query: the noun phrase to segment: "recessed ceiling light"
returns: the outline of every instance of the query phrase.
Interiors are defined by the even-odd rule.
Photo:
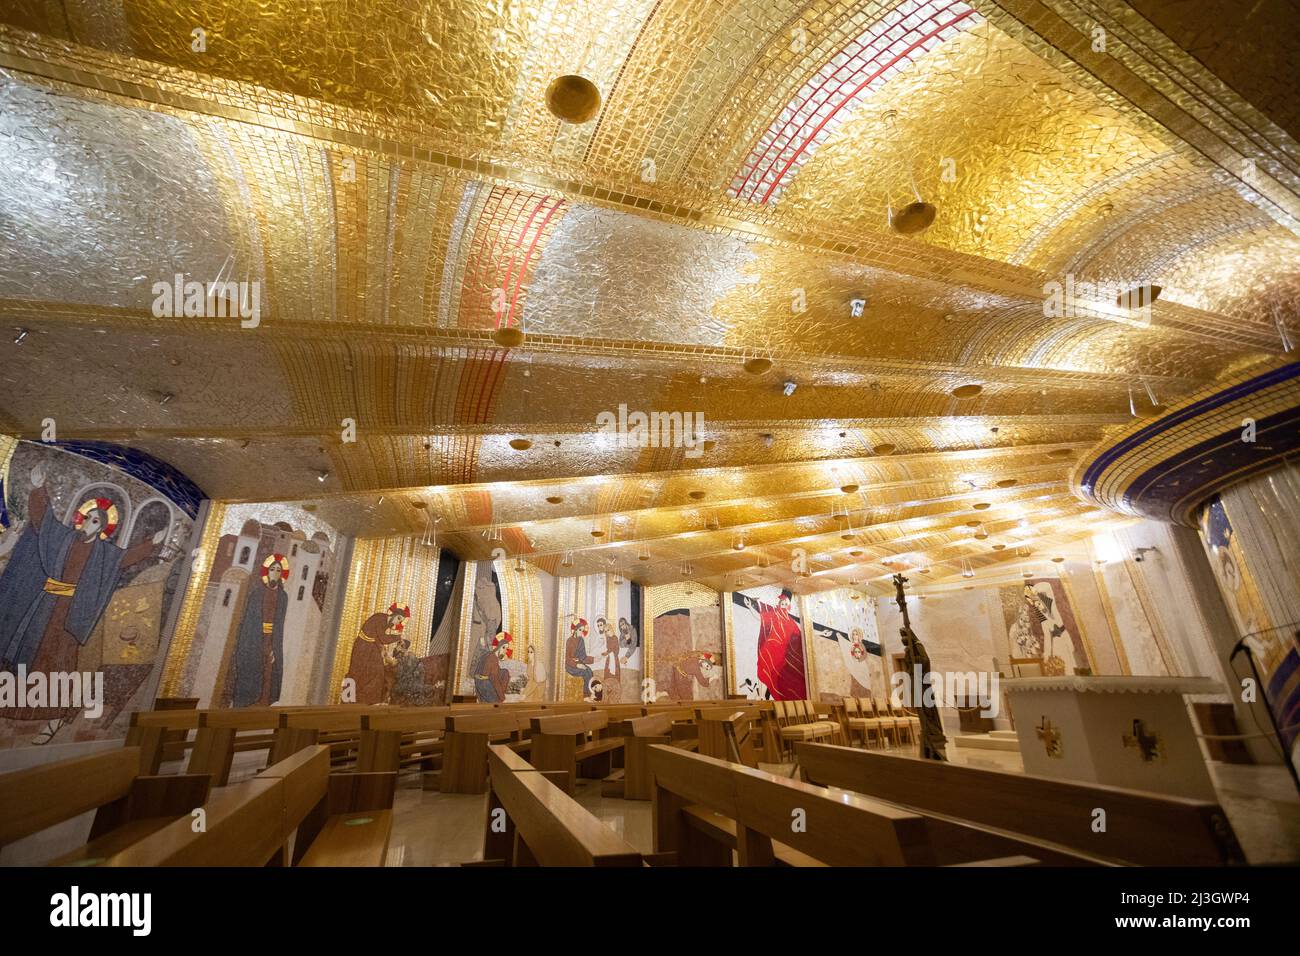
[[[594,538],[599,538],[604,537],[606,533],[602,530],[598,529],[592,529],[589,534]]]
[[[509,446],[513,449],[519,451],[527,450],[532,447],[532,443],[530,440],[522,438],[516,438],[509,441]]]
[[[1000,551],[1005,549],[1006,545],[1002,544],[993,544],[992,549],[996,551]]]
[[[917,201],[909,204],[897,211],[890,209],[889,216],[890,225],[896,232],[906,235],[912,235],[925,231],[933,222],[937,213],[936,207],[932,204],[921,201]]]
[[[967,527],[977,528],[983,523],[978,520],[969,520],[965,523]]]
[[[694,500],[703,500],[706,496],[706,492],[699,490],[693,490],[688,493],[688,497]]]
[[[846,494],[853,494],[859,490],[859,484],[849,483],[841,486],[840,490]]]
[[[502,348],[516,348],[523,344],[525,337],[524,333],[518,327],[502,327],[493,331],[491,337],[495,344]]]
[[[555,495],[553,496],[549,496],[545,499],[547,503],[554,505],[560,504],[564,500],[562,496]]]
[[[986,510],[990,508],[991,504],[987,502],[974,503],[973,508],[976,510]]]
[[[882,443],[874,446],[874,450],[877,455],[884,456],[890,455],[895,451],[896,447],[893,443]]]
[[[1058,556],[1051,559],[1053,563],[1063,563],[1065,560],[1065,558],[1061,556]]]
[[[546,104],[551,113],[564,122],[574,124],[584,124],[595,118],[601,107],[601,96],[599,90],[591,80],[579,75],[570,74],[559,76],[550,83],[545,94]]]
[[[762,374],[771,369],[773,363],[770,359],[758,357],[747,360],[744,364],[744,370],[748,373],[756,375]]]
[[[959,386],[951,390],[952,396],[959,399],[965,399],[972,398],[979,395],[983,390],[983,386],[978,384],[971,383]]]
[[[1017,483],[1017,479],[1004,479],[997,481],[996,485],[1000,488],[1007,488],[1015,486]]]
[[[1058,459],[1062,459],[1072,457],[1075,453],[1073,449],[1065,448],[1056,448],[1048,452],[1049,457]]]

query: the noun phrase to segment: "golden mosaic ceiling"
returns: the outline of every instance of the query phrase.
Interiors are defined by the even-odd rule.
[[[248,4],[239,0],[10,0],[0,11],[0,304],[18,342],[5,348],[0,428],[34,438],[52,418],[61,438],[94,437],[140,447],[180,467],[216,499],[306,501],[345,534],[431,533],[466,556],[523,555],[560,574],[616,570],[655,584],[690,575],[716,586],[790,577],[805,562],[809,589],[873,581],[896,567],[929,567],[935,580],[1044,554],[1089,534],[1108,518],[1068,494],[1070,458],[1112,429],[1234,371],[1283,352],[1300,332],[1300,153],[1293,139],[1287,33],[1260,37],[1255,69],[1215,45],[1207,29],[1174,29],[1165,3],[1100,0],[724,0],[502,0],[488,4],[381,0]],[[199,315],[154,316],[154,284],[176,276],[257,283],[259,324]],[[596,423],[620,408],[702,414],[702,449],[622,447]],[[547,85],[564,73],[589,77],[603,98],[590,123],[561,123],[546,107]],[[939,208],[933,227],[912,238],[891,232],[887,211],[920,197]],[[1115,293],[1145,282],[1163,287],[1149,317],[1116,309]],[[1052,283],[1095,286],[1052,315],[1043,305]],[[498,348],[491,333],[502,325],[524,330],[522,347]]]

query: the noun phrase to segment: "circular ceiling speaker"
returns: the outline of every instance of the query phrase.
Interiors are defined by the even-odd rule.
[[[851,483],[841,486],[840,491],[846,494],[853,494],[859,490],[859,485]]]
[[[916,234],[924,231],[932,224],[936,216],[937,210],[934,205],[922,201],[918,201],[909,204],[900,210],[890,210],[890,225],[896,232],[906,235]]]
[[[548,504],[557,505],[563,502],[563,496],[549,496],[545,499]]]
[[[527,450],[532,447],[532,443],[530,440],[522,438],[517,438],[509,441],[509,446],[513,449],[519,451]]]
[[[703,500],[706,496],[705,491],[695,490],[688,493],[688,497],[694,500]]]
[[[493,343],[502,348],[515,348],[521,346],[525,339],[525,335],[519,328],[515,327],[504,326],[493,331],[492,336]]]
[[[951,392],[952,396],[959,399],[965,399],[972,398],[979,395],[983,389],[982,385],[972,383],[955,387]]]
[[[1017,483],[1017,479],[1003,479],[996,482],[997,488],[1009,488],[1015,486]]]
[[[750,359],[745,362],[743,367],[746,372],[751,374],[758,375],[762,374],[770,370],[773,364],[770,359],[758,357]]]
[[[895,450],[896,446],[891,443],[882,443],[874,446],[875,454],[882,456],[887,456],[892,454]]]
[[[548,109],[561,121],[574,124],[584,124],[595,118],[601,107],[601,98],[599,90],[590,80],[579,75],[570,74],[557,77],[549,85],[545,94],[545,99]]]

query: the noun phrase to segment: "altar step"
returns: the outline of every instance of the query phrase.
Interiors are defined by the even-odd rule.
[[[959,735],[952,738],[956,746],[963,748],[1014,752],[1019,753],[1018,739],[1014,731],[994,731],[987,734],[977,734]]]

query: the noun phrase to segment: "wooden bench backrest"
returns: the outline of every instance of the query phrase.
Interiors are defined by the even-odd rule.
[[[330,748],[327,744],[305,748],[263,770],[256,777],[266,779],[280,779],[284,781],[284,803],[285,829],[291,831],[311,811],[327,792],[330,769]]]
[[[0,847],[126,796],[140,771],[140,748],[122,747],[87,756],[40,765],[0,775]]]
[[[251,709],[209,710],[200,712],[200,726],[233,728],[238,731],[251,730],[272,730],[279,727],[284,711],[261,708]]]
[[[1202,866],[1244,861],[1241,849],[1223,811],[1217,804],[1107,786],[933,762],[825,744],[798,743],[795,750],[803,770],[813,781],[843,788],[925,812],[932,812],[1056,843],[1091,855],[1145,865]],[[1105,832],[1093,831],[1096,808],[1106,810]]]
[[[506,733],[528,729],[532,717],[537,715],[537,711],[513,711],[502,711],[476,712],[465,714],[451,713],[445,719],[445,729],[450,732],[486,734]]]
[[[509,749],[491,745],[488,758],[492,789],[536,861],[543,866],[640,866],[642,861],[640,854],[613,831],[537,771],[511,769],[517,765],[501,752]]]
[[[575,735],[605,728],[609,725],[609,716],[602,712],[580,712],[582,713],[562,714],[551,716],[536,716],[531,719],[531,731],[536,734]]]
[[[159,710],[134,712],[131,716],[130,722],[131,726],[144,727],[161,727],[167,729],[189,730],[199,728],[203,712],[191,709],[179,709],[177,710]]]
[[[405,709],[388,708],[367,714],[363,719],[363,728],[373,730],[394,730],[406,733],[444,729],[446,725],[446,717],[454,712],[450,706]]]
[[[316,730],[326,733],[345,731],[361,731],[363,719],[367,716],[365,712],[356,710],[329,713],[325,712],[293,712],[281,714],[279,727]]]
[[[829,790],[702,755],[659,745],[650,748],[650,766],[657,786],[696,804],[701,804],[735,820],[737,824],[782,843],[814,859],[830,865],[928,865],[934,861],[924,817],[894,806],[838,790]],[[791,825],[796,810],[804,811],[805,831],[795,832]]]
[[[299,823],[327,794],[329,777],[329,748],[323,745],[304,749],[270,767],[251,780],[215,791],[204,806],[205,830],[195,833],[191,815],[183,816],[106,861],[107,866],[262,866],[283,846]]]
[[[626,730],[626,734],[635,737],[666,736],[670,734],[674,720],[670,714],[653,714],[647,716],[631,718],[623,721],[622,725]]]

